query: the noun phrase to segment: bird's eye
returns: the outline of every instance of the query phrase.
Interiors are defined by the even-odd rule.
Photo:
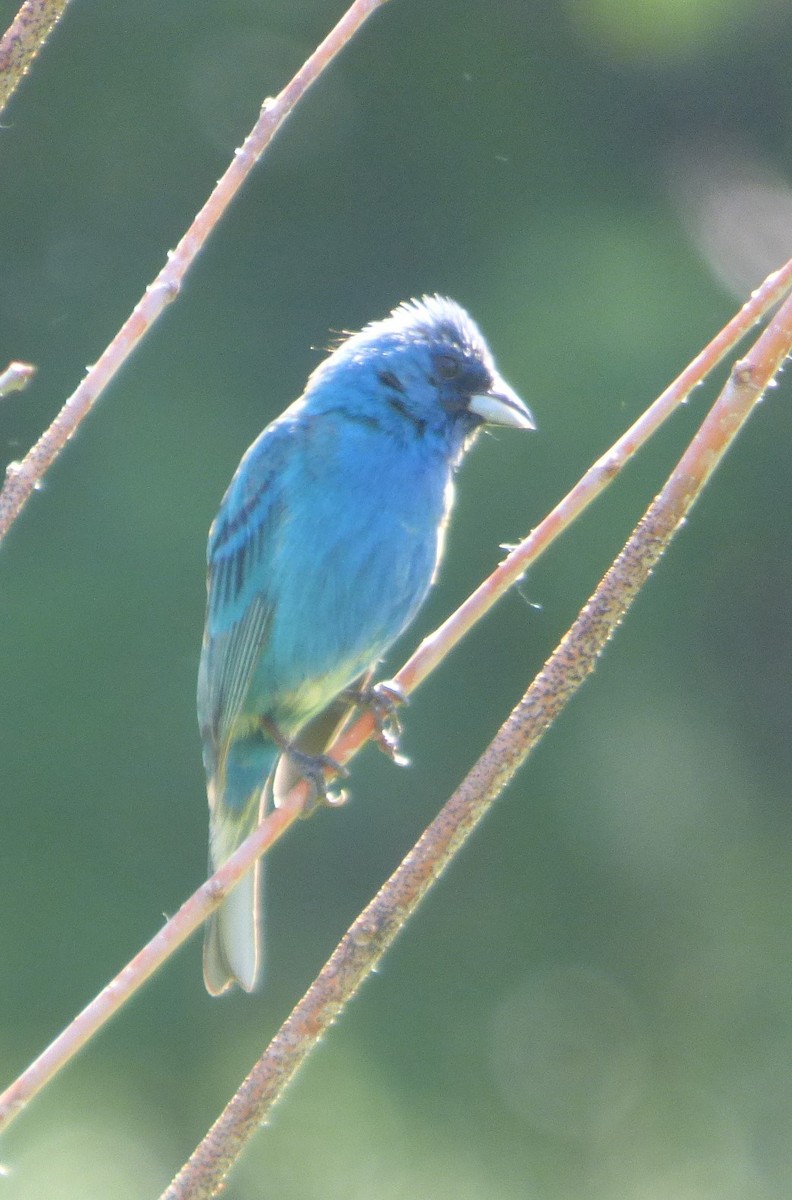
[[[460,369],[460,365],[457,359],[450,355],[439,355],[435,361],[436,370],[442,379],[449,380],[455,378],[459,373]]]

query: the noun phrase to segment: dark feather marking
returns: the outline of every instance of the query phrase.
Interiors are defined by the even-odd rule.
[[[211,584],[210,601],[212,609],[216,610],[222,602],[221,591],[223,579],[222,564],[214,564],[210,577]]]
[[[343,416],[345,422],[356,423],[374,429],[382,429],[381,423],[375,416],[368,414],[348,412],[344,409]]]
[[[219,551],[247,520],[253,510],[270,485],[270,480],[267,480],[245,503],[231,519],[226,518],[219,527],[213,540],[212,553]]]
[[[378,373],[378,378],[383,385],[403,395],[405,394],[405,389],[403,385],[396,375],[390,371],[385,370]]]
[[[388,397],[388,402],[391,407],[401,415],[412,423],[419,435],[423,436],[426,430],[426,421],[419,417],[414,413],[400,400],[394,397]]]
[[[224,557],[219,564],[219,575],[218,600],[221,607],[229,603],[230,599],[230,568],[229,570],[230,560]]]
[[[244,541],[235,553],[235,560],[234,599],[238,598],[243,586],[244,578],[244,572],[249,542]]]
[[[221,527],[220,534],[213,547],[214,606],[230,605],[237,600],[242,590],[251,562],[263,557],[266,539],[282,520],[286,510],[283,503],[273,503],[270,507],[266,520],[259,521],[253,530],[243,537],[235,548],[223,554],[217,553],[237,529],[266,489],[266,484],[240,511],[234,519]]]
[[[338,406],[327,410],[327,412],[339,417],[344,424],[348,423],[361,425],[368,428],[382,430],[382,423],[377,417],[375,413],[371,413],[351,411],[343,404],[339,404]]]

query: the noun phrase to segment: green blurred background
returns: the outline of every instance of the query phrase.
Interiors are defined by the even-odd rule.
[[[777,0],[391,0],[306,98],[216,234],[183,291],[47,478],[2,550],[0,1083],[9,1082],[204,878],[206,799],[194,713],[194,684],[203,616],[205,534],[230,475],[251,438],[298,392],[333,330],[356,328],[410,295],[439,290],[461,300],[483,325],[505,374],[536,412],[540,433],[484,438],[465,467],[443,575],[420,620],[390,659],[392,668],[534,524],[730,315],[749,290],[791,251],[792,13]],[[781,1200],[792,1191],[792,817],[790,813],[790,395],[784,380],[758,411],[590,681],[298,1080],[231,1180],[230,1200],[523,1200]],[[267,882],[267,983],[259,995],[211,1001],[203,990],[196,937],[12,1128],[0,1147],[7,1200],[157,1197],[357,913],[480,752],[595,585],[705,411],[702,391],[416,696],[407,714],[408,773],[367,749],[354,765],[351,804],[298,827],[273,854]],[[40,365],[35,385],[0,406],[4,458],[22,455],[109,340],[188,223],[254,119],[262,98],[278,90],[343,10],[343,0],[137,0],[136,5],[76,0],[8,111],[0,131],[0,366],[17,357]],[[2,0],[3,27],[17,6]]]

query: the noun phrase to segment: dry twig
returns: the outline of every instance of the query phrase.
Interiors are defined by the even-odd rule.
[[[12,23],[0,41],[0,115],[35,59],[66,8],[69,0],[25,0]]]

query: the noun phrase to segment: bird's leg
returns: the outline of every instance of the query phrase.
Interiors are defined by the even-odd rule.
[[[302,815],[307,817],[312,814],[319,805],[338,806],[346,800],[346,794],[343,790],[337,793],[329,792],[326,771],[342,778],[349,776],[349,769],[327,754],[310,754],[303,751],[282,734],[275,723],[268,717],[260,716],[260,728],[280,749],[288,758],[298,774],[309,782],[313,790],[313,798],[306,803]]]
[[[397,710],[399,706],[408,702],[408,697],[401,687],[394,681],[383,681],[375,685],[370,685],[366,682],[348,689],[342,695],[357,707],[369,711],[375,723],[375,739],[379,748],[399,766],[409,766],[410,759],[400,753],[399,744],[403,728]]]

